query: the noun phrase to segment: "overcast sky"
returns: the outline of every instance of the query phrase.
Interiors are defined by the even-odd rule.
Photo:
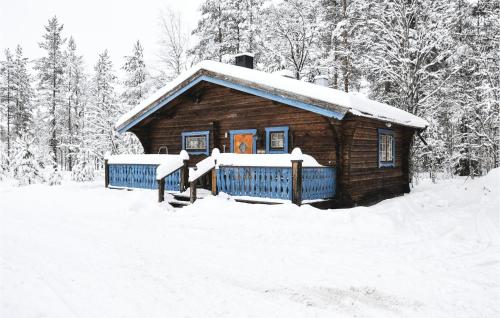
[[[195,26],[199,16],[199,6],[202,0],[82,0],[78,1],[68,0],[0,0],[0,46],[2,58],[4,49],[8,47],[14,49],[17,44],[21,44],[28,58],[33,59],[41,56],[42,52],[38,45],[44,32],[43,26],[47,24],[48,19],[55,15],[64,25],[63,35],[67,37],[71,35],[75,38],[78,50],[84,55],[87,69],[93,66],[97,58],[97,54],[107,48],[117,69],[123,65],[123,56],[131,53],[134,42],[138,39],[142,42],[145,52],[146,61],[150,63],[156,61],[157,44],[159,31],[158,22],[159,9],[169,6],[182,12],[183,18],[191,29]]]

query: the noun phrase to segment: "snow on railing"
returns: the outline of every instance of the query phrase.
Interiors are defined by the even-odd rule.
[[[162,154],[122,154],[120,155],[106,155],[104,160],[107,160],[108,164],[150,164],[159,165],[163,163],[168,162],[172,158],[177,157],[180,155]]]
[[[195,168],[190,168],[189,171],[189,182],[192,182],[196,180],[213,169],[214,168],[216,164],[216,160],[214,157],[214,152],[219,150],[215,148],[212,153],[212,156],[210,156],[197,163]]]
[[[179,155],[167,155],[170,156],[168,160],[159,165],[156,170],[156,180],[160,180],[164,178],[182,167],[183,167],[184,163],[185,160],[189,160],[189,156],[187,152],[184,150],[182,150]]]
[[[252,167],[291,167],[292,163],[292,160],[303,160],[302,165],[305,167],[323,167],[313,157],[302,153],[300,148],[294,148],[291,154],[246,154],[224,153],[220,153],[216,148],[217,151],[215,159],[217,160],[217,168],[220,166],[229,166]]]
[[[189,155],[183,150],[179,155],[165,154],[143,154],[107,155],[105,158],[105,187],[135,188],[158,189],[158,181],[162,180],[166,186],[166,190],[179,190],[181,186],[181,169],[184,165],[184,161],[189,160]]]

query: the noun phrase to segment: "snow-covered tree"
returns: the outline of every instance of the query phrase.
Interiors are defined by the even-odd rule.
[[[198,37],[198,42],[195,47],[191,50],[191,54],[195,56],[197,60],[213,59],[212,60],[222,61],[224,55],[232,53],[230,46],[226,41],[227,31],[227,15],[224,9],[224,5],[223,1],[215,0],[205,0],[201,6],[201,18],[198,22],[198,24],[192,34]]]
[[[0,144],[0,181],[2,181],[4,177],[8,174],[9,170],[9,159],[3,147]]]
[[[5,60],[1,64],[0,98],[1,103],[2,107],[2,114],[5,119],[6,133],[5,132],[6,146],[6,156],[10,158],[13,136],[12,132],[13,118],[13,88],[14,68],[14,64],[13,57],[9,49],[5,49]]]
[[[160,37],[160,46],[161,44],[159,55],[162,65],[161,69],[162,77],[166,80],[171,80],[177,76],[189,66],[189,58],[187,53],[190,42],[189,32],[187,31],[185,23],[182,19],[180,12],[174,10],[170,8],[167,8],[162,11],[159,17],[159,22],[161,30]]]
[[[300,79],[307,74],[311,65],[313,60],[316,58],[319,35],[318,23],[319,7],[315,0],[284,0],[283,2],[269,7],[266,12],[265,41],[266,50],[263,61],[266,65],[265,69],[269,71],[283,69],[288,69],[293,71],[296,79]]]
[[[364,34],[359,32],[360,27],[366,23],[362,12],[367,9],[363,7],[367,2],[356,0],[319,0],[322,7],[320,11],[319,35],[320,39],[319,47],[320,53],[313,67],[318,69],[317,73],[328,76],[330,83],[333,88],[341,89],[347,92],[360,89],[361,72],[359,62],[361,62],[360,55],[364,50],[365,39]]]
[[[93,152],[88,149],[82,149],[78,154],[77,158],[76,163],[72,172],[71,177],[73,181],[80,182],[93,181],[95,178],[95,167],[94,163],[96,159]]]
[[[48,21],[43,39],[38,45],[45,50],[45,55],[37,61],[36,68],[38,70],[39,84],[39,89],[38,93],[41,105],[48,111],[48,117],[49,143],[51,154],[51,160],[55,169],[57,169],[58,159],[58,150],[60,139],[59,132],[61,123],[58,117],[58,112],[64,104],[63,94],[64,88],[64,73],[65,59],[63,53],[63,46],[66,40],[62,35],[63,26],[55,16]]]
[[[18,45],[16,49],[13,72],[12,102],[14,103],[13,120],[14,130],[16,137],[26,133],[32,121],[32,100],[34,93],[31,84],[31,77],[28,71],[28,59],[23,56],[23,52],[21,46]]]
[[[267,0],[206,0],[202,3],[201,10],[202,16],[192,34],[197,38],[197,43],[190,52],[197,61],[207,59],[221,61],[230,61],[233,55],[242,52],[250,52],[255,54],[257,62],[259,60],[262,49],[262,40],[263,9]]]
[[[143,47],[138,40],[134,45],[133,54],[129,56],[125,56],[125,63],[122,68],[125,72],[124,88],[125,89],[122,95],[122,99],[125,105],[131,106],[135,106],[141,102],[145,97],[148,91],[146,82],[148,75],[143,54]]]
[[[43,181],[43,177],[41,164],[36,155],[36,142],[34,137],[31,132],[25,132],[16,140],[15,147],[15,152],[12,167],[12,175],[18,181],[18,185],[22,186],[37,183]]]
[[[63,125],[62,144],[63,153],[66,153],[68,168],[71,172],[73,165],[74,155],[78,150],[83,138],[82,133],[84,110],[86,95],[86,84],[87,78],[84,69],[83,57],[77,53],[76,41],[70,36],[66,50],[64,53],[65,60],[64,77],[64,91],[65,95],[64,102],[64,108],[60,117],[64,119]]]
[[[449,86],[449,95],[445,101],[453,111],[453,116],[450,123],[441,123],[445,125],[452,125],[453,132],[449,143],[452,149],[451,164],[457,174],[472,176],[485,173],[498,165],[500,84],[500,7],[496,1],[487,0],[470,3],[459,0],[456,3],[457,20],[454,26],[456,45],[459,49],[456,58],[453,62],[461,68],[452,77],[452,82]]]
[[[94,74],[91,81],[91,93],[92,97],[87,109],[89,118],[86,128],[88,132],[87,136],[95,153],[97,158],[103,158],[104,153],[108,151],[114,154],[119,153],[119,137],[114,128],[115,123],[121,113],[115,90],[116,78],[111,60],[107,50],[100,54],[97,62],[94,67]]]

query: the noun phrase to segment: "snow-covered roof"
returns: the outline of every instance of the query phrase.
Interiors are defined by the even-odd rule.
[[[122,132],[127,130],[151,113],[162,107],[186,89],[190,87],[189,84],[200,78],[204,80],[213,79],[215,83],[229,83],[245,87],[249,87],[273,96],[291,101],[289,105],[311,105],[310,110],[329,116],[341,119],[348,113],[358,116],[375,119],[421,129],[429,125],[425,120],[395,107],[369,99],[360,94],[350,93],[278,75],[238,66],[212,61],[203,61],[180,75],[120,118],[114,127]]]

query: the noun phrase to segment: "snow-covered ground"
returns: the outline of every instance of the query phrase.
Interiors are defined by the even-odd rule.
[[[62,186],[51,187],[38,185],[16,188],[6,182],[0,183],[0,317],[366,317],[500,317],[499,169],[486,177],[473,180],[460,178],[434,184],[424,183],[407,196],[388,200],[368,208],[323,211],[306,206],[299,208],[290,204],[275,206],[251,205],[236,203],[223,197],[208,197],[187,208],[174,210],[165,204],[156,203],[156,191],[129,191],[104,189],[101,182],[82,184],[67,182]]]

